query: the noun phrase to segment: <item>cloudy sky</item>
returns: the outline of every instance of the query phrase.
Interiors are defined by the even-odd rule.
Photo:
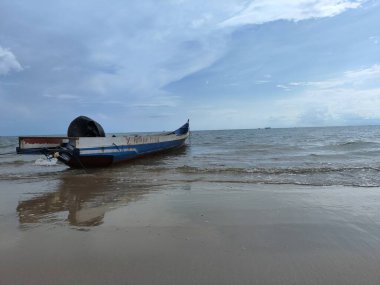
[[[0,0],[0,135],[64,134],[71,120],[80,115],[86,115],[100,122],[107,132],[154,131],[174,129],[190,118],[192,129],[214,129],[345,125],[380,124],[380,0],[182,0],[83,0],[79,1],[59,0]]]

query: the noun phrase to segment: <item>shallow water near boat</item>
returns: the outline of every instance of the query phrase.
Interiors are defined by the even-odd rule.
[[[132,172],[144,176],[145,181],[159,173],[161,180],[177,181],[193,179],[213,180],[218,179],[252,183],[298,184],[315,186],[338,185],[366,187],[380,187],[380,126],[365,126],[361,127],[309,128],[213,131],[204,131],[192,132],[188,147],[177,153],[134,161],[102,172],[112,176],[114,172],[128,175]],[[67,167],[58,163],[55,168],[37,167],[31,162],[35,162],[40,156],[1,155],[0,160],[0,179],[37,178],[41,175],[58,175],[67,172]],[[17,138],[0,137],[0,148],[2,153],[13,152],[16,146]]]

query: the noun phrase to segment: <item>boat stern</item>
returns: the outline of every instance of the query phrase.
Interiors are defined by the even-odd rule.
[[[16,146],[16,152],[19,154],[37,154],[41,153],[46,154],[52,154],[60,149],[62,145],[69,144],[69,138],[65,137],[19,137],[19,143],[17,148]]]

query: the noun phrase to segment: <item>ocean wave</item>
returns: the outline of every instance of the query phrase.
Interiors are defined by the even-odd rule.
[[[182,166],[175,169],[178,171],[184,173],[223,173],[248,174],[274,174],[278,175],[283,174],[301,174],[324,173],[338,172],[357,171],[371,171],[380,172],[380,168],[372,167],[329,167],[299,168],[295,167],[285,168],[233,168],[229,167],[223,168],[212,168],[202,167],[186,166]]]
[[[310,182],[304,181],[300,181],[292,180],[294,181],[280,180],[267,180],[263,179],[247,180],[240,180],[226,179],[222,180],[218,179],[196,179],[194,180],[181,180],[181,182],[185,182],[189,183],[194,182],[219,183],[242,184],[270,185],[290,185],[303,186],[322,187],[343,186],[359,188],[376,188],[380,187],[380,183],[368,183],[366,182],[362,183],[358,182],[346,183],[338,183],[330,181],[322,182],[323,181],[316,182],[318,181]]]
[[[315,186],[342,186],[365,187],[380,187],[380,181],[379,175],[380,169],[376,167],[325,167],[303,168],[250,168],[203,168],[188,166],[184,166],[176,170],[180,173],[198,178],[202,178],[202,181],[209,181],[213,179],[217,181],[231,180],[243,183],[266,184],[289,184]]]
[[[0,180],[7,181],[11,181],[16,183],[19,181],[41,181],[56,180],[56,179],[61,177],[62,171],[58,171],[54,170],[56,171],[27,171],[15,173],[16,172],[8,173],[0,173]]]
[[[0,161],[0,166],[19,166],[27,164],[30,164],[30,161],[27,161],[19,159],[16,159],[12,160]]]
[[[17,145],[17,138],[15,137],[0,137],[0,149],[7,148],[11,148],[15,149]]]
[[[323,148],[325,148],[337,151],[341,150],[344,151],[349,151],[361,149],[367,149],[380,148],[380,143],[369,141],[358,140],[356,141],[351,141],[343,142],[327,145]]]

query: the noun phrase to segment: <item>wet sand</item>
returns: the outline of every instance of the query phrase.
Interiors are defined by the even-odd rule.
[[[200,182],[188,182],[151,185],[138,183],[123,187],[100,178],[84,177],[59,180],[0,181],[0,284],[220,284],[380,284],[380,188],[320,187],[285,185],[263,185],[244,183]]]

